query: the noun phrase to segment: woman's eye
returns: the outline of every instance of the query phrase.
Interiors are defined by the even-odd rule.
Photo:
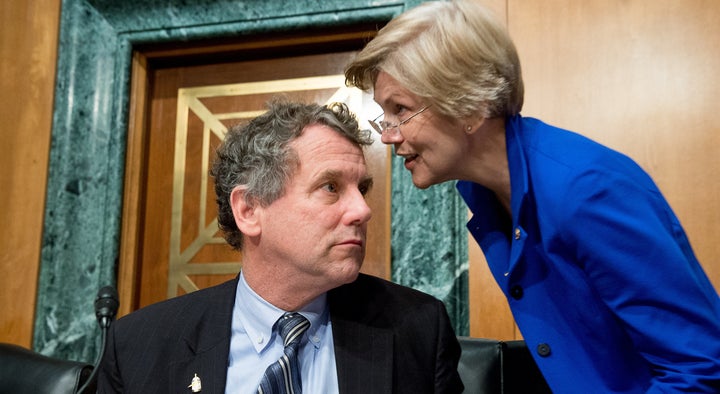
[[[401,105],[396,105],[394,113],[396,115],[403,115],[401,114],[407,110],[407,109],[405,106]]]

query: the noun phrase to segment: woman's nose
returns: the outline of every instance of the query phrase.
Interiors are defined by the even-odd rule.
[[[381,134],[381,141],[382,143],[390,145],[391,144],[395,144],[399,143],[403,141],[403,137],[399,130],[387,130]]]

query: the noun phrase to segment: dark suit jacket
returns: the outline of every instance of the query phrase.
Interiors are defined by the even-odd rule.
[[[460,349],[443,303],[428,295],[381,279],[361,274],[355,282],[335,289],[328,293],[340,393],[413,393],[461,393],[462,385],[457,371]],[[238,278],[223,284],[158,303],[139,310],[120,319],[111,326],[98,380],[98,393],[190,393],[189,385],[194,374],[202,378],[202,393],[224,393],[225,389],[231,330],[231,319]]]

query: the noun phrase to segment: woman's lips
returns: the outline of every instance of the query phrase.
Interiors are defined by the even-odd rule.
[[[408,156],[404,156],[405,159],[404,164],[404,165],[406,169],[411,171],[414,166],[416,158],[419,156],[415,155],[410,155]]]

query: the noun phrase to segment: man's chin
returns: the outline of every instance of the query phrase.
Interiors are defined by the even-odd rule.
[[[348,284],[353,282],[358,278],[359,274],[359,270],[353,275],[351,275],[347,277],[345,282],[342,284]]]
[[[354,263],[353,265],[346,267],[339,273],[338,280],[339,284],[344,284],[351,283],[355,281],[359,275],[362,264],[362,262],[358,263]]]

